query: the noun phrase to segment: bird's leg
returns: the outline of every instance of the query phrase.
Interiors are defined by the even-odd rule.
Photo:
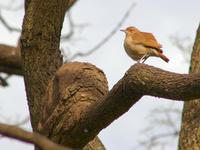
[[[149,56],[150,56],[149,53],[146,53],[145,55],[143,55],[143,57],[139,60],[139,62],[142,61],[143,64]],[[143,61],[142,60],[143,60]]]
[[[140,59],[136,61],[138,62],[136,63],[140,63]]]
[[[144,59],[142,63],[144,63],[150,55],[147,55]]]

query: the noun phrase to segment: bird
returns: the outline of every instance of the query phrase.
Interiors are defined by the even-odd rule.
[[[131,26],[124,29],[119,30],[125,33],[124,46],[124,48],[126,52],[131,58],[139,63],[142,61],[143,64],[146,60],[148,58],[151,56],[159,57],[166,62],[169,62],[169,60],[163,53],[162,48],[161,50],[162,46],[160,43],[159,44],[152,33],[144,32],[141,31],[135,27]]]

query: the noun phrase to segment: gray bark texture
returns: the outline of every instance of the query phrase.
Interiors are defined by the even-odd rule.
[[[180,136],[180,149],[185,149],[189,147],[196,148],[199,144],[199,128],[198,109],[200,94],[199,90],[200,86],[199,64],[200,48],[199,43],[200,31],[198,30],[193,52],[191,66],[191,74],[180,74],[167,71],[151,66],[143,64],[134,64],[109,92],[108,88],[108,84],[105,76],[102,70],[89,63],[71,62],[63,64],[59,47],[61,31],[64,18],[66,12],[75,2],[75,0],[27,0],[25,3],[25,14],[20,42],[21,47],[16,48],[5,45],[0,45],[0,53],[4,54],[0,56],[0,71],[2,72],[20,75],[24,76],[28,104],[30,112],[32,128],[34,132],[38,132],[54,142],[61,145],[75,149],[94,150],[104,150],[105,148],[97,136],[99,132],[113,122],[113,121],[126,112],[138,101],[145,95],[149,95],[157,97],[167,98],[173,100],[183,100],[192,102],[186,102],[184,107],[182,129]]]
[[[184,106],[182,114],[182,120],[181,129],[179,137],[179,150],[200,150],[200,118],[199,114],[200,110],[200,99],[198,98],[194,99],[191,99],[191,101],[184,102]],[[192,57],[191,55],[191,60],[190,71],[189,69],[190,74],[196,74],[200,75],[200,25],[197,31],[195,42],[193,48]],[[200,94],[200,87],[198,91]],[[191,90],[191,94],[193,92],[192,88]]]

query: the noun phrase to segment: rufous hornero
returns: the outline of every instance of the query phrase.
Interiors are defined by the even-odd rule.
[[[153,34],[147,32],[143,32],[139,30],[135,27],[129,27],[124,30],[119,30],[125,32],[126,36],[125,34],[124,46],[126,53],[134,60],[140,63],[140,62],[144,63],[148,57],[152,56],[159,57],[166,62],[170,61],[169,60],[163,53],[162,49],[162,45],[158,43]]]

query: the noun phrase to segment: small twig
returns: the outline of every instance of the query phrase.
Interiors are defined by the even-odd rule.
[[[69,2],[68,7],[66,11],[70,10],[71,8],[78,0],[69,0]]]
[[[29,119],[30,120],[29,116],[25,117],[24,119],[19,121],[20,122],[12,123],[13,127],[14,126],[20,127],[21,126],[27,123],[28,123]],[[6,118],[3,116],[0,117],[4,119],[3,120],[7,122],[9,119],[10,118]],[[0,138],[4,138],[4,135],[0,135]],[[0,120],[0,122],[1,122],[1,121]],[[10,121],[9,120],[9,122],[10,122]]]
[[[174,132],[170,132],[169,134],[169,132],[165,133],[160,133],[162,134],[155,135],[150,138],[150,141],[154,141],[159,139],[168,137],[177,136],[179,132],[175,131]]]
[[[135,5],[135,3],[132,3],[130,7],[126,12],[120,21],[114,29],[102,40],[92,48],[88,51],[86,53],[78,52],[72,56],[72,57],[67,60],[68,61],[70,61],[76,58],[77,57],[82,57],[87,56],[91,54],[96,51],[101,47],[117,32],[128,17],[129,16],[132,9]]]
[[[149,138],[148,141],[140,141],[140,145],[142,146],[146,146],[148,150],[149,149],[150,149],[154,147],[154,148],[159,145],[160,145],[164,144],[160,141],[161,138],[176,137],[178,136],[179,132],[175,131],[171,132],[161,133],[160,134],[154,135]],[[163,149],[164,149],[166,145],[166,144],[162,146],[164,146]]]
[[[12,31],[17,32],[21,32],[21,29],[15,28],[16,27],[11,27],[5,20],[1,13],[1,9],[0,12],[0,20],[3,25],[11,32],[14,32]]]
[[[4,78],[0,76],[0,85],[4,87],[5,87],[9,85],[7,81],[7,79],[12,75],[9,74]]]
[[[69,148],[56,144],[50,140],[43,136],[37,133],[26,131],[22,129],[12,125],[8,125],[6,124],[0,123],[0,134],[1,134],[8,137],[22,141],[28,143],[34,144],[41,148],[41,149],[46,150],[71,150],[73,149]]]
[[[71,38],[74,33],[74,23],[72,19],[70,11],[68,11],[67,16],[69,24],[70,32],[69,30],[69,34],[68,32],[67,34],[62,36],[61,39],[61,40],[65,41],[63,40],[67,40]]]
[[[168,107],[162,107],[154,109],[151,111],[150,115],[152,122],[144,131],[142,132],[147,134],[150,136],[145,136],[147,139],[140,142],[142,146],[146,146],[147,149],[154,149],[155,147],[162,146],[163,148],[164,149],[168,144],[167,140],[164,141],[167,143],[163,144],[162,142],[162,139],[171,137],[171,139],[178,136],[179,132],[176,125],[176,120],[172,118],[171,113],[173,113],[173,115],[178,115],[178,118],[180,113],[177,108],[173,108],[170,104]],[[158,125],[159,126],[166,126],[169,132],[160,133],[154,132],[156,133],[152,133],[152,132],[155,128],[157,132]]]
[[[76,28],[80,28],[81,29],[85,28],[88,24],[75,24],[72,18],[70,11],[69,11],[66,16],[67,16],[69,27],[69,32],[67,34],[63,34],[61,37],[61,42],[63,42],[71,40],[73,35],[74,35],[75,31]],[[74,39],[73,40],[74,42]]]
[[[173,46],[174,45],[182,51],[185,52],[189,53],[187,52],[191,51],[192,47],[192,45],[191,38],[187,36],[183,37],[180,37],[176,35],[172,35],[170,38],[172,42]]]
[[[28,116],[26,117],[22,120],[18,122],[15,124],[13,125],[17,126],[21,126],[29,122],[30,121],[30,117]]]
[[[6,80],[2,77],[0,75],[0,85],[4,87],[8,86],[8,84]]]
[[[175,122],[171,117],[170,112],[166,111],[164,111],[166,118],[167,122],[169,123],[169,127],[173,129],[174,132],[178,132],[178,130],[176,126]]]
[[[181,37],[176,35],[172,35],[170,38],[172,42],[172,44],[178,48],[181,52],[183,56],[185,59],[185,61],[189,63],[190,59],[190,54],[192,50],[192,41],[190,37],[189,36]]]

